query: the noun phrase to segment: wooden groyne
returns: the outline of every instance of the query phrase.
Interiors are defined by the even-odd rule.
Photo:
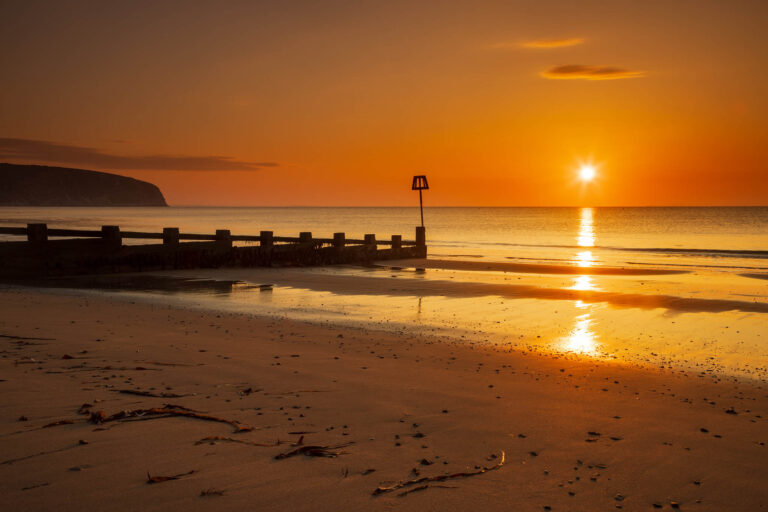
[[[365,264],[380,260],[415,258],[426,258],[427,250],[424,227],[416,227],[415,240],[403,240],[401,235],[392,235],[390,239],[380,240],[373,234],[366,234],[363,239],[347,239],[344,233],[335,233],[333,238],[314,238],[311,232],[301,232],[298,237],[275,236],[272,231],[261,231],[259,235],[232,235],[229,230],[218,230],[213,234],[196,234],[180,232],[179,228],[164,228],[162,232],[121,231],[119,226],[102,226],[101,230],[51,229],[45,224],[29,224],[25,227],[0,227],[0,235],[26,237],[26,240],[0,242],[0,276],[11,277],[129,272],[152,270],[229,267],[285,266],[302,266],[344,264]],[[136,244],[123,244],[124,239],[156,240],[160,243]],[[235,245],[242,241],[247,245]]]

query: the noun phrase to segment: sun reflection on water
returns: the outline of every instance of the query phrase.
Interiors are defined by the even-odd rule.
[[[593,304],[588,304],[578,299],[575,303],[575,307],[581,312],[574,317],[574,324],[568,335],[561,340],[559,349],[567,352],[594,357],[600,356],[599,345],[593,327],[594,320],[592,314]],[[594,210],[590,208],[582,208],[580,212],[580,221],[579,230],[576,238],[578,246],[582,248],[591,248],[595,246],[596,239],[594,227]],[[570,289],[581,291],[589,291],[598,290],[591,275],[579,275],[574,278],[574,282]],[[594,264],[595,260],[592,250],[580,250],[575,256],[575,262],[580,267],[589,267]]]
[[[591,267],[594,261],[594,257],[591,251],[582,251],[576,254],[576,261],[579,267]]]
[[[582,208],[580,214],[580,223],[579,232],[577,238],[577,243],[579,247],[594,247],[595,243],[594,220],[594,212],[592,208]]]

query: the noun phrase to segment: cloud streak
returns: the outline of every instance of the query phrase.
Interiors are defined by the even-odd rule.
[[[545,39],[518,42],[500,42],[490,45],[489,48],[494,49],[517,49],[521,48],[530,49],[549,49],[575,46],[583,44],[586,39],[574,37],[575,38]]]
[[[547,49],[576,46],[583,44],[585,40],[582,38],[564,38],[560,39],[545,39],[529,41],[521,43],[521,46],[525,48],[536,49]]]
[[[90,147],[62,144],[42,140],[9,138],[0,138],[0,159],[9,160],[19,160],[84,166],[94,168],[118,170],[170,170],[193,171],[252,171],[267,167],[276,167],[280,164],[272,162],[247,162],[224,156],[151,155],[129,156],[112,154]]]
[[[549,79],[591,80],[611,80],[644,77],[646,72],[606,66],[584,65],[571,64],[567,65],[556,66],[540,73],[542,77]]]

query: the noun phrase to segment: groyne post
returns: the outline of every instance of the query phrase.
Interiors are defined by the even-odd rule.
[[[392,249],[401,249],[402,247],[402,236],[400,235],[392,235],[391,239],[392,243]]]
[[[31,224],[27,224],[27,237],[29,242],[44,242],[48,240],[47,229],[47,224],[43,223],[33,223]]]
[[[416,246],[421,247],[426,247],[426,242],[425,227],[423,226],[416,226],[415,238]]]
[[[104,242],[115,247],[120,247],[122,244],[122,238],[119,226],[111,225],[103,225],[101,228],[101,237]]]
[[[216,230],[215,237],[217,246],[224,248],[232,248],[232,241],[231,234],[230,230],[226,230],[222,229],[223,230]]]
[[[274,243],[273,238],[273,231],[260,231],[259,243],[261,247],[272,247]]]
[[[299,243],[302,244],[311,244],[312,242],[312,233],[310,232],[300,232],[299,237]]]
[[[333,238],[333,246],[338,249],[342,249],[345,247],[346,241],[345,233],[343,232],[339,232],[341,233],[334,233]]]
[[[364,234],[364,250],[366,254],[366,258],[371,260],[375,258],[375,256],[377,249],[376,239],[375,234]]]
[[[162,232],[163,242],[164,245],[179,245],[179,228],[173,227],[169,227],[167,228],[163,228],[163,234]]]

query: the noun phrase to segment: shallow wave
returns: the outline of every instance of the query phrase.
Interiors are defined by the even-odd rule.
[[[423,268],[468,271],[483,271],[567,275],[606,275],[631,276],[671,275],[688,273],[690,271],[658,268],[635,268],[600,266],[583,266],[527,263],[497,262],[450,260],[428,259],[419,261],[414,265]]]
[[[564,244],[530,244],[506,242],[475,242],[476,245],[498,246],[511,247],[554,248],[585,250],[606,250],[628,252],[693,255],[715,257],[752,258],[768,259],[768,250],[732,249],[688,248],[643,248],[612,246],[604,246],[598,245],[586,247],[584,246]],[[437,247],[453,247],[459,242],[448,241],[444,242],[434,241],[430,241],[430,246]]]

